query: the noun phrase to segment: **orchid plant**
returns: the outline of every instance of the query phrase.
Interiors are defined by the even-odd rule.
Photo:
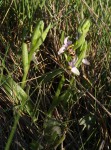
[[[90,65],[90,62],[86,59],[87,45],[87,41],[85,40],[87,33],[89,30],[90,25],[90,21],[88,20],[84,20],[80,25],[78,29],[78,32],[80,36],[77,41],[76,41],[73,45],[71,40],[69,40],[69,36],[64,39],[64,43],[60,49],[59,48],[58,55],[62,55],[60,54],[65,53],[66,56],[67,57],[65,57],[71,71],[73,73],[76,75],[80,75],[80,73],[78,69],[81,64],[84,63],[86,65]],[[75,55],[71,57],[70,55],[69,49],[71,48],[71,51],[75,53]],[[66,54],[65,52],[67,52],[65,51],[69,52],[69,53]]]

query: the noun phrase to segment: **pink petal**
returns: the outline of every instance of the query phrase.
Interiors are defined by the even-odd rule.
[[[64,45],[67,47],[72,44],[72,41],[68,40],[69,36],[65,38],[64,41]]]
[[[75,63],[77,62],[78,58],[76,55],[70,63],[69,61],[69,65],[71,68],[74,67]]]
[[[64,44],[67,45],[67,43],[69,36],[64,39]]]
[[[58,55],[62,54],[65,50],[66,48],[64,44],[59,50],[58,53]]]
[[[67,44],[68,46],[72,44],[72,41],[67,41]]]

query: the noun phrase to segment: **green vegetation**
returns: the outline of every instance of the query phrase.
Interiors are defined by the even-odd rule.
[[[0,17],[1,21],[0,26],[0,149],[11,150],[19,149],[20,150],[94,150],[111,149],[111,105],[111,55],[111,22],[110,14],[111,10],[111,2],[108,0],[96,0],[94,1],[86,0],[11,0],[0,0]]]

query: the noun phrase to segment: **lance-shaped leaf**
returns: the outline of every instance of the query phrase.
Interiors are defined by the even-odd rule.
[[[78,61],[76,62],[75,67],[77,67],[77,68],[81,65],[82,61],[86,56],[87,44],[86,40],[81,47],[80,52],[81,50],[81,52],[78,57]]]
[[[78,29],[78,33],[81,34],[86,34],[89,30],[91,23],[89,19],[87,20],[83,20],[81,24],[79,25]]]
[[[42,75],[43,76],[38,77],[38,83],[46,83],[52,81],[50,80],[54,80],[52,79],[59,75],[63,73],[65,71],[62,69],[55,69],[52,71],[47,73]]]
[[[38,39],[35,47],[39,48],[39,47],[44,41],[48,33],[50,28],[51,28],[51,24],[48,25],[48,26],[44,31],[39,39]]]
[[[4,88],[5,89],[7,94],[13,98],[17,98],[17,103],[19,103],[19,101],[23,101],[27,99],[28,97],[28,96],[25,92],[12,78],[7,76],[3,76],[2,79],[2,84]]]
[[[34,31],[33,38],[32,36],[31,48],[29,54],[29,63],[32,59],[33,53],[38,49],[39,49],[40,46],[44,41],[48,33],[50,28],[51,28],[51,24],[49,24],[47,28],[43,31],[44,27],[44,22],[42,21],[40,21],[37,25]]]
[[[44,26],[44,22],[43,21],[39,21],[36,26],[34,30],[31,42],[31,50],[36,44],[38,39],[39,39],[43,32]]]
[[[81,47],[85,41],[86,36],[88,31],[89,31],[90,25],[90,20],[84,20],[80,25],[78,28],[78,32],[80,35],[79,39],[73,44],[72,43],[71,47],[75,50]],[[69,47],[70,47],[71,46],[69,46]]]
[[[33,104],[31,102],[30,98],[26,93],[19,85],[19,84],[16,83],[11,77],[3,76],[1,82],[3,83],[1,83],[4,88],[5,91],[8,96],[11,97],[12,101],[13,100],[14,105],[16,105],[20,104],[21,108],[20,106],[20,111],[24,111],[28,113],[32,118],[33,116],[32,117]]]
[[[87,33],[89,30],[91,24],[90,20],[85,20],[83,23],[82,28],[81,26],[82,33]]]

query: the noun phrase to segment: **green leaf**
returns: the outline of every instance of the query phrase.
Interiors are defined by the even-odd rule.
[[[41,8],[45,5],[45,1],[47,0],[42,0],[40,4],[39,5],[40,8],[43,9]]]
[[[57,89],[55,95],[53,99],[52,104],[48,111],[48,113],[50,116],[52,112],[55,107],[59,105],[60,102],[59,97],[60,94],[65,81],[65,78],[63,74],[62,76]]]
[[[56,69],[52,71],[45,74],[38,78],[38,82],[41,83],[39,82],[46,83],[50,81],[55,77],[60,74],[64,72],[64,70],[62,69]]]
[[[83,20],[81,24],[80,24],[78,28],[78,32],[81,34],[87,34],[87,33],[89,30],[91,23],[89,19],[85,20],[87,19]]]
[[[85,20],[81,28],[81,29],[83,33],[87,33],[89,30],[91,24],[90,20]]]
[[[25,111],[26,112],[31,116],[34,117],[32,116],[33,104],[31,102],[30,98],[22,88],[9,76],[3,76],[1,82],[1,83],[4,88],[7,95],[12,98],[14,105],[16,105],[20,104],[21,108],[20,106],[20,109]]]
[[[81,47],[80,49],[81,53],[79,54],[77,63],[74,65],[78,68],[81,64],[82,60],[84,57],[85,59],[87,47],[87,42],[85,41]]]
[[[27,73],[28,71],[29,66],[28,63],[28,54],[27,45],[28,44],[24,43],[22,45],[22,57],[23,65],[24,73]]]
[[[40,46],[44,41],[48,33],[50,28],[51,28],[51,24],[48,25],[48,26],[38,39],[37,38],[36,43],[34,47],[35,50],[40,47]]]
[[[4,76],[2,78],[2,82],[3,86],[6,90],[7,93],[8,91],[9,96],[11,96],[12,98],[16,98],[20,101],[17,102],[21,101],[21,102],[27,99],[28,97],[28,96],[22,88],[10,77]]]
[[[44,22],[43,21],[39,21],[36,26],[33,33],[31,44],[31,50],[34,46],[35,47],[36,44],[38,39],[40,38],[43,32],[44,26]]]
[[[59,101],[63,101],[64,105],[65,104],[70,100],[71,96],[71,91],[72,90],[68,89],[59,97]]]
[[[29,64],[31,62],[33,54],[34,54],[34,52],[38,50],[40,46],[44,41],[48,33],[50,28],[51,28],[51,24],[49,24],[47,28],[46,27],[45,31],[43,31],[44,27],[44,22],[42,21],[40,21],[37,25],[34,31],[33,38],[32,36],[31,48],[29,54]]]

